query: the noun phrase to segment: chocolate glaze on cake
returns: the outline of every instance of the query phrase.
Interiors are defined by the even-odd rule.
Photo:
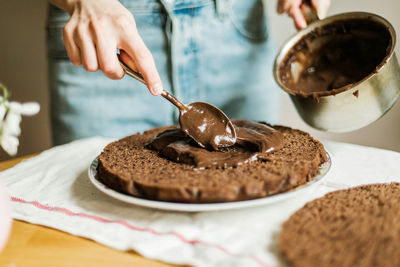
[[[224,148],[221,148],[217,151],[211,151],[198,147],[190,137],[186,136],[180,128],[169,129],[161,133],[155,138],[151,142],[148,146],[149,148],[159,152],[161,156],[173,161],[194,165],[199,168],[205,168],[216,167],[221,168],[234,167],[255,161],[264,155],[280,149],[282,145],[283,138],[280,132],[264,124],[243,120],[235,120],[233,122],[237,135],[236,145]]]
[[[386,58],[390,51],[392,45],[390,33],[384,26],[374,21],[355,19],[346,19],[335,22],[316,29],[301,39],[289,52],[279,67],[279,73],[282,83],[286,86],[289,93],[306,97],[311,96],[317,98],[321,96],[332,95],[345,91],[366,78],[384,64]]]
[[[400,266],[400,183],[382,184],[368,185],[332,192],[323,197],[310,202],[296,212],[283,224],[281,233],[278,238],[280,248],[290,265],[297,267],[309,266],[340,267],[360,266],[371,267]]]
[[[272,127],[282,135],[282,147],[278,150],[257,154],[257,159],[250,163],[231,167],[212,166],[201,169],[195,166],[193,162],[179,163],[167,159],[148,147],[153,139],[167,130],[174,130],[177,126],[171,126],[152,129],[141,134],[132,135],[107,145],[99,157],[97,178],[109,187],[121,192],[144,198],[158,200],[180,202],[195,202],[199,203],[236,201],[240,200],[258,198],[289,190],[310,180],[319,173],[319,167],[327,158],[322,144],[313,138],[307,133],[280,126]],[[255,153],[260,149],[269,149],[260,143]]]

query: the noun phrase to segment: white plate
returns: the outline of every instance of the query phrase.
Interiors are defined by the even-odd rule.
[[[332,164],[330,155],[326,151],[328,160],[320,166],[320,172],[313,180],[290,191],[257,199],[232,202],[195,204],[187,203],[180,203],[150,200],[124,194],[114,190],[108,187],[96,179],[98,160],[97,158],[94,159],[90,166],[88,171],[90,180],[96,188],[111,197],[127,203],[134,204],[139,206],[164,210],[191,212],[225,210],[252,207],[269,204],[294,197],[299,194],[304,192],[321,181],[323,177],[327,174]]]

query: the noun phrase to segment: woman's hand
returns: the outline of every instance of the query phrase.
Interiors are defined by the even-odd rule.
[[[301,0],[278,0],[278,4],[277,9],[279,14],[287,13],[291,17],[293,18],[295,25],[297,29],[304,29],[307,25],[305,14],[306,7],[310,2],[317,12],[319,18],[321,19],[326,17],[330,4],[330,0],[307,0],[309,1]]]
[[[157,95],[161,94],[163,87],[151,53],[144,43],[138,32],[133,15],[117,0],[50,0],[51,3],[67,11],[71,16],[64,28],[63,34],[66,50],[71,61],[75,65],[83,65],[86,70],[92,72],[100,70],[108,77],[112,79],[121,79],[124,75],[124,71],[121,67],[116,53],[118,48],[126,52],[122,59],[131,59],[126,63],[132,68],[142,74],[150,91],[153,95]]]

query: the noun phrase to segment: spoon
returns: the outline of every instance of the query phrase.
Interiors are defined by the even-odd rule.
[[[183,104],[171,94],[164,90],[161,94],[163,97],[169,101],[179,109],[179,121],[182,131],[189,136],[201,147],[216,150],[222,147],[226,147],[234,145],[236,142],[236,132],[232,123],[222,110],[206,102],[195,102],[188,105]],[[125,71],[125,73],[146,85],[144,78],[141,73],[133,71],[129,66],[122,61],[119,55],[118,56],[121,65]]]

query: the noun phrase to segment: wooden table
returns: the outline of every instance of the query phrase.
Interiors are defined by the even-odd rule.
[[[109,248],[90,240],[83,238],[74,236],[57,230],[20,221],[14,220],[10,237],[4,250],[0,254],[0,267],[22,267],[27,266],[31,267],[80,266],[84,267],[91,266],[101,267],[102,266],[135,266],[160,267],[173,266],[164,263],[144,258],[134,252],[124,252]],[[10,168],[23,160],[33,156],[28,156],[0,163],[0,171]]]

